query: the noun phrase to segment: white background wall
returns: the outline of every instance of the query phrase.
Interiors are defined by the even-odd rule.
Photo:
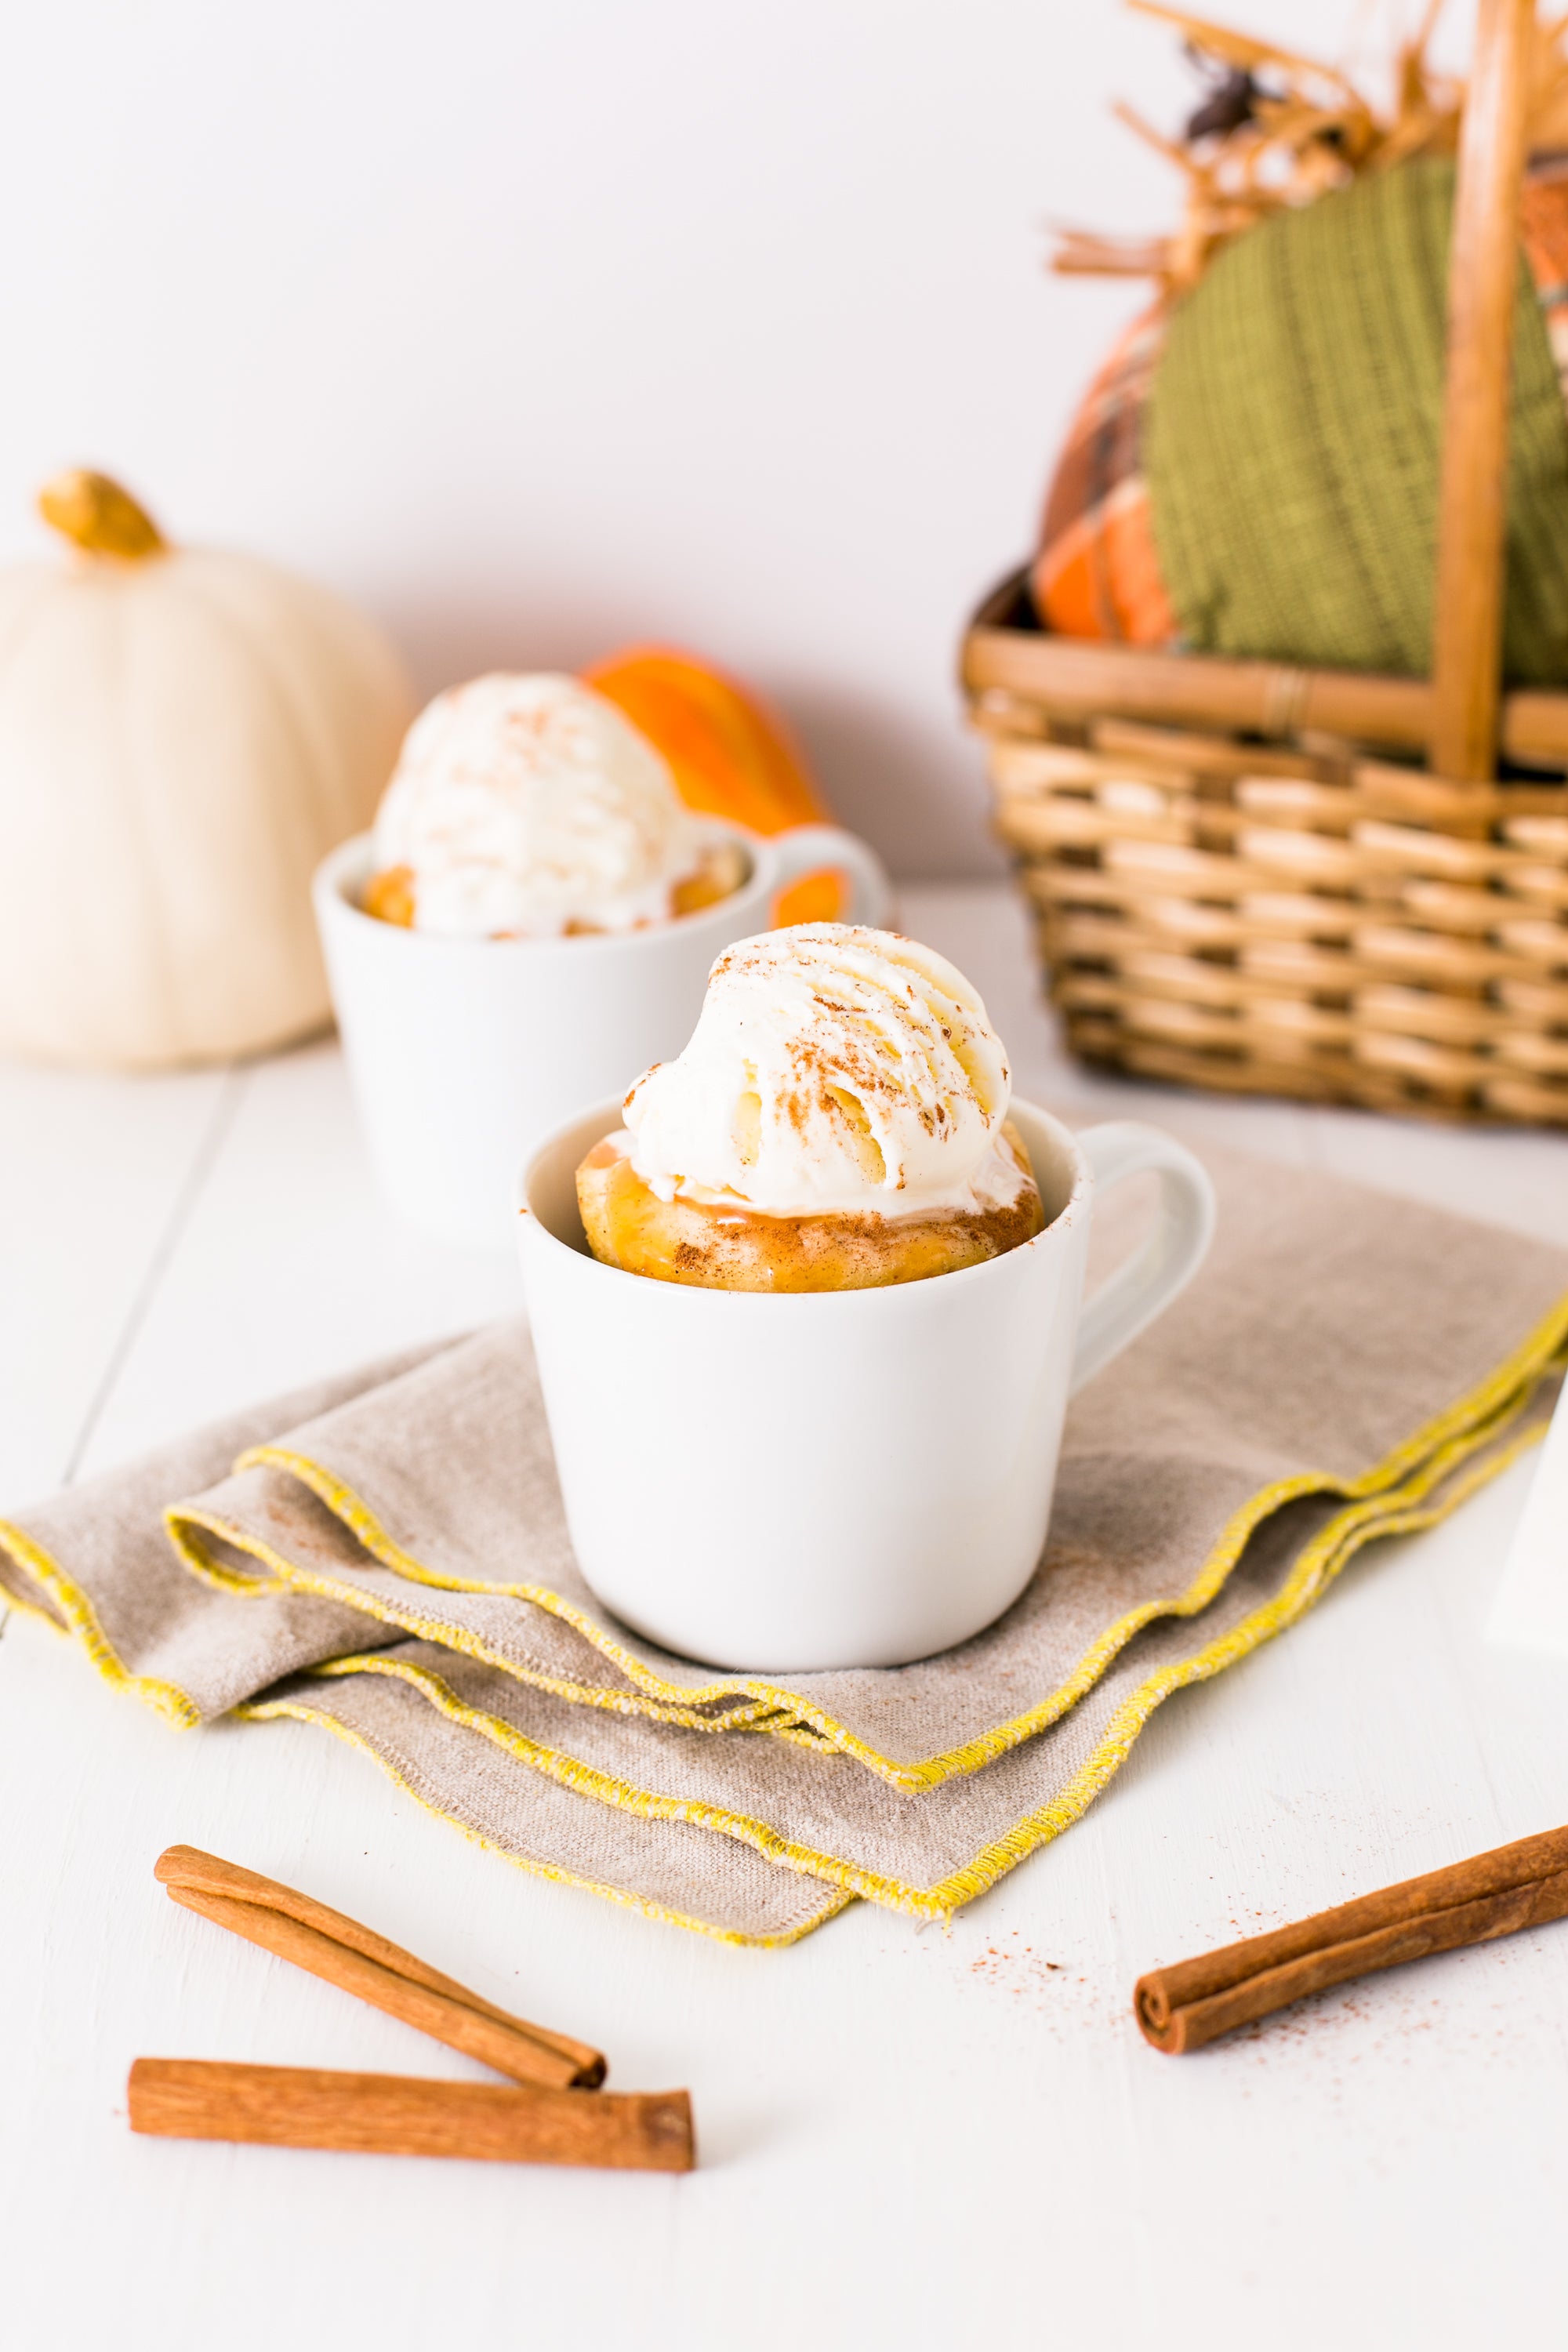
[[[1118,92],[1173,127],[1195,89],[1170,31],[1101,0],[53,0],[9,14],[0,126],[0,552],[32,549],[31,493],[54,467],[86,461],[123,475],[175,536],[250,545],[359,597],[393,629],[425,689],[488,666],[574,665],[628,638],[656,635],[704,649],[771,689],[798,726],[838,808],[908,874],[984,870],[984,799],[951,683],[955,643],[967,606],[1026,550],[1051,452],[1081,385],[1137,291],[1044,276],[1048,219],[1139,230],[1172,218],[1175,177],[1106,114]],[[1370,37],[1356,0],[1223,0],[1227,17],[1317,52]]]

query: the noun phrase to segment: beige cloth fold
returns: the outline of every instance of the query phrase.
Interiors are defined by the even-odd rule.
[[[1078,1815],[1122,1759],[1151,1708],[1181,1684],[1215,1673],[1296,1618],[1368,1539],[1438,1517],[1540,1433],[1568,1343],[1568,1254],[1325,1178],[1210,1154],[1222,1204],[1215,1255],[1187,1296],[1082,1394],[1069,1415],[1050,1542],[1036,1580],[997,1626],[944,1656],[899,1669],[798,1675],[727,1675],[670,1656],[615,1622],[584,1586],[570,1552],[525,1332],[504,1326],[279,1402],[19,1515],[0,1535],[0,1583],[81,1637],[103,1671],[184,1723],[228,1711],[308,1716],[365,1748],[421,1800],[512,1859],[727,1937],[789,1941],[856,1894],[928,1916],[951,1912]]]

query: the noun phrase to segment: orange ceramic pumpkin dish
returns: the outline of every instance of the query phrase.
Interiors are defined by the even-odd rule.
[[[717,815],[768,836],[802,824],[828,821],[828,814],[804,761],[777,716],[733,678],[679,650],[646,645],[626,648],[584,670],[584,680],[614,703],[667,760],[685,804],[698,813]],[[780,924],[837,919],[842,908],[842,887],[837,875],[827,872],[807,876],[781,895],[774,914]]]

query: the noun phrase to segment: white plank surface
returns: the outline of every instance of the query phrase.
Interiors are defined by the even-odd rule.
[[[10,1498],[58,1483],[92,1432],[95,1404],[107,1403],[118,1361],[154,1295],[165,1255],[174,1245],[234,1106],[237,1080],[216,1073],[135,1081],[9,1067],[0,1076],[0,1328],[9,1362],[0,1430],[0,1492]]]
[[[1525,1648],[1568,1661],[1568,1391],[1559,1396],[1552,1427],[1544,1442],[1525,1510],[1515,1531],[1487,1627],[1487,1639],[1506,1646]]]
[[[1521,1466],[1432,1536],[1366,1555],[1303,1626],[1216,1683],[1168,1703],[1092,1813],[942,1934],[859,1906],[791,1953],[738,1953],[485,1859],[321,1733],[291,1723],[181,1734],[104,1689],[61,1641],[14,1614],[0,1637],[0,2336],[17,2347],[275,2346],[281,2335],[405,2348],[447,2340],[857,2346],[1092,2340],[1100,2348],[1460,2345],[1561,2334],[1560,2247],[1568,2169],[1568,1927],[1355,1986],[1188,2063],[1146,2051],[1127,2011],[1139,1969],[1568,1817],[1568,1665],[1487,1648],[1480,1629],[1530,1473]],[[230,1075],[148,1085],[0,1073],[1,1507],[249,1396],[513,1304],[510,1264],[426,1249],[377,1206],[353,1134],[335,1051],[323,1046]],[[140,2142],[124,2126],[123,2075],[139,2052],[454,2073],[463,2062],[172,1906],[149,1876],[153,1855],[182,1838],[304,1885],[499,1999],[605,2042],[622,2085],[691,2085],[704,2166],[679,2181]],[[985,888],[906,893],[904,920],[972,972],[1013,1049],[1019,1087],[1079,1118],[1131,1115],[1346,1173],[1568,1242],[1568,1141],[1532,1135],[1475,1136],[1094,1080],[1061,1062],[1037,1003],[1012,900]]]

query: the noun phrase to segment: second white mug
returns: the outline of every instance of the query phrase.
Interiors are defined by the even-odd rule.
[[[464,1244],[506,1246],[513,1235],[517,1171],[540,1140],[585,1098],[624,1090],[649,1065],[682,1051],[700,1013],[710,965],[728,945],[767,928],[777,894],[805,874],[834,867],[848,875],[853,897],[847,920],[876,925],[886,920],[890,897],[883,866],[865,842],[837,827],[811,824],[765,839],[719,819],[696,821],[703,844],[738,843],[750,866],[746,882],[711,908],[632,931],[549,940],[468,940],[432,936],[372,918],[360,903],[373,866],[369,835],[346,841],[321,864],[313,885],[315,909],[353,1092],[377,1178],[398,1210],[436,1238]]]

